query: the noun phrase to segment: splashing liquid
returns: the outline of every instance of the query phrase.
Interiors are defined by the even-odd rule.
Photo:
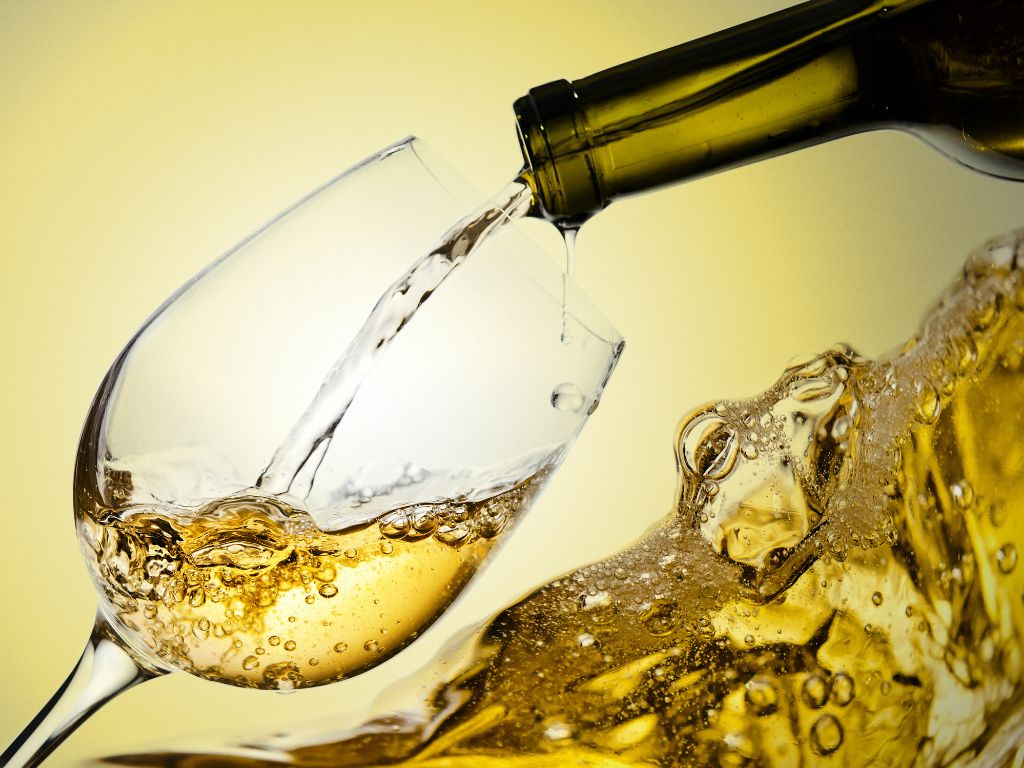
[[[987,768],[1020,764],[1024,754],[1024,570],[1018,562],[1024,529],[1024,232],[977,250],[961,278],[902,351],[876,361],[865,360],[846,347],[826,351],[786,370],[772,387],[752,399],[711,403],[684,420],[677,442],[679,497],[670,514],[631,548],[549,583],[499,614],[459,654],[470,660],[421,706],[422,716],[388,717],[336,737],[244,758],[217,756],[217,765],[361,766],[408,765],[478,768],[759,766],[763,768],[859,766]],[[204,766],[203,758],[167,754],[119,758],[133,765]]]
[[[532,203],[532,194],[528,185],[517,180],[508,185],[490,201],[452,227],[432,250],[420,259],[386,290],[361,328],[325,379],[310,406],[294,425],[283,443],[278,448],[255,486],[263,493],[272,494],[290,493],[297,498],[305,498],[313,484],[316,472],[327,451],[332,436],[356,396],[363,381],[396,336],[446,278],[456,270],[488,236],[508,222],[526,215]]]

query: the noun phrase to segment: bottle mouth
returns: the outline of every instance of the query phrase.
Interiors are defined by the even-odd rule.
[[[523,175],[532,188],[538,204],[547,218],[559,220],[587,217],[605,207],[606,200],[601,190],[593,154],[592,134],[572,84],[565,80],[558,80],[532,89],[514,103],[520,144],[526,164]]]

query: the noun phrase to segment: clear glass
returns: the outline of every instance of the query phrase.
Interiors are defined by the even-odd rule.
[[[465,215],[487,201],[411,137],[376,154],[322,186],[239,244],[174,294],[151,316],[115,361],[95,398],[79,447],[75,482],[77,519],[82,549],[100,593],[99,616],[84,659],[68,681],[91,675],[87,693],[76,700],[67,684],[0,759],[3,765],[34,765],[103,701],[142,680],[177,668],[234,685],[287,689],[325,683],[358,673],[399,651],[442,612],[544,484],[595,408],[623,345],[618,333],[575,288],[567,300],[567,342],[563,340],[563,274],[556,261],[539,250],[513,225],[498,226],[405,325],[366,375],[336,431],[303,470],[303,480],[272,493],[257,487],[264,472],[388,287]],[[378,637],[345,635],[368,618],[359,611],[389,616]],[[279,625],[301,634],[306,643],[286,662],[287,636],[270,634]],[[325,649],[348,654],[346,665],[327,672]],[[272,605],[259,605],[263,587],[284,567],[289,575],[272,583]],[[230,524],[249,536],[240,544],[231,538]],[[144,574],[140,583],[126,584],[130,573]],[[256,604],[243,606],[238,596],[255,596]],[[213,533],[196,539],[196,524]]]

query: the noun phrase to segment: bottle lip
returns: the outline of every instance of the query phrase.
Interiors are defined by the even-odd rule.
[[[524,173],[534,192],[535,198],[545,216],[551,216],[560,207],[556,198],[561,185],[543,119],[533,93],[538,89],[532,89],[528,93],[515,101],[513,105],[516,118],[518,137],[525,164]]]
[[[606,202],[601,192],[592,154],[593,146],[591,133],[574,87],[567,80],[557,80],[532,89],[514,102],[520,144],[527,167],[526,174],[540,206],[548,217],[560,219],[589,215],[603,208]]]
[[[516,119],[517,136],[523,159],[524,165],[520,172],[520,178],[529,185],[534,195],[535,202],[539,201],[541,194],[536,180],[535,155],[532,145],[529,128],[524,127],[526,113],[524,107],[529,107],[527,97],[521,97],[514,102],[513,107]]]

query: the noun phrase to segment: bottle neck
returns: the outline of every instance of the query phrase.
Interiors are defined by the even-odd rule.
[[[885,28],[906,11],[937,0],[813,0],[790,9],[572,82],[560,80],[533,89],[514,104],[526,166],[524,177],[531,184],[544,214],[553,218],[583,217],[598,211],[620,196],[707,174],[876,127],[888,120],[887,106],[873,89],[872,64],[860,42]]]

